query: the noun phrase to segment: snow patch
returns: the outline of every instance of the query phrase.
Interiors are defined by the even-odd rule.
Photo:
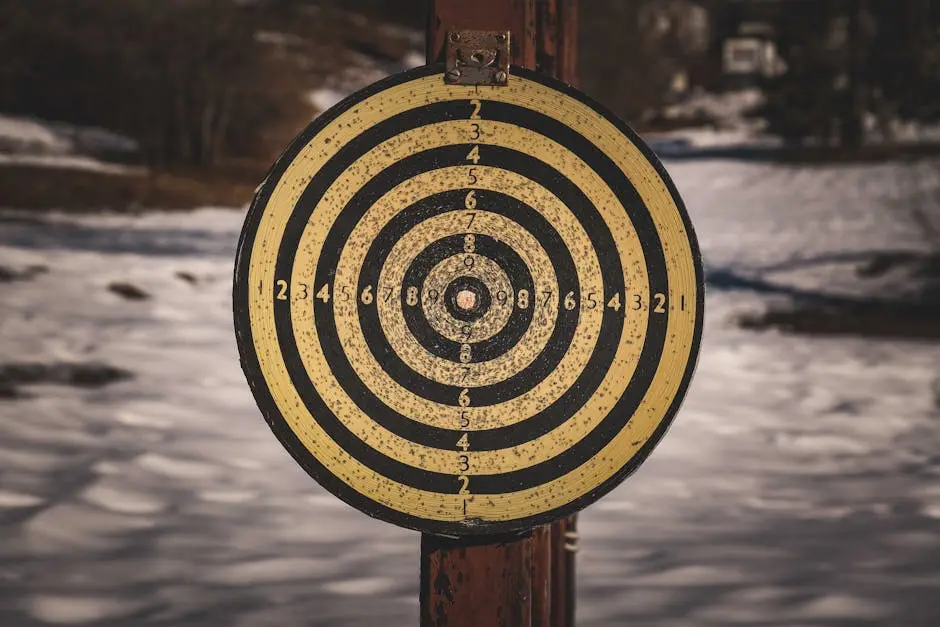
[[[340,595],[349,596],[367,596],[379,594],[385,594],[395,589],[395,582],[391,579],[376,577],[362,578],[342,580],[327,583],[323,586],[328,592]]]
[[[0,490],[0,509],[11,509],[31,507],[42,504],[45,500],[33,495],[4,490]]]
[[[121,514],[138,515],[146,515],[159,513],[166,508],[166,504],[160,500],[137,491],[117,488],[99,483],[88,489],[83,496],[86,501],[105,510]]]
[[[147,453],[137,459],[137,465],[148,471],[174,479],[202,479],[210,477],[219,473],[219,468],[202,462],[171,457],[154,453]]]
[[[30,613],[38,619],[47,623],[62,625],[76,625],[97,621],[124,617],[141,609],[144,604],[126,599],[98,596],[71,596],[41,595],[33,598],[29,601]]]

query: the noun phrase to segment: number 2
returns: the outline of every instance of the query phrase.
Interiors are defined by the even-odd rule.
[[[480,115],[482,104],[479,99],[473,99],[469,101],[474,108],[474,109],[470,116],[470,120],[479,120],[481,119]]]
[[[661,293],[656,293],[654,296],[656,303],[654,310],[655,313],[662,314],[666,313],[665,305],[666,299],[665,295]]]

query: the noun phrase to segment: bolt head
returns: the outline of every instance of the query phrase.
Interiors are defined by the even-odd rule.
[[[508,76],[506,72],[501,70],[502,71],[497,72],[495,78],[498,83],[506,83],[508,80]]]
[[[456,42],[460,40],[460,34],[457,32],[451,32],[449,36],[451,42]]]
[[[506,40],[506,34],[504,33],[498,33],[496,36],[497,41],[502,42]]]
[[[460,79],[461,75],[460,70],[456,69],[451,69],[446,72],[445,76],[448,82],[456,82]]]

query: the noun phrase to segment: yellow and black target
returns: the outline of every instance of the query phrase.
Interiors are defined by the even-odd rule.
[[[631,129],[573,87],[516,67],[507,87],[470,87],[445,84],[442,66],[428,66],[386,79],[346,99],[312,123],[289,147],[261,186],[248,215],[239,246],[235,288],[236,329],[243,366],[259,406],[280,441],[313,477],[338,497],[372,516],[425,532],[471,535],[519,530],[560,518],[592,503],[635,471],[662,437],[687,390],[699,349],[703,318],[703,279],[697,243],[681,200],[661,164]]]

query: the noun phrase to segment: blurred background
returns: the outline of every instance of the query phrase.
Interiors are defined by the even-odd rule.
[[[0,627],[122,626],[417,625],[418,535],[371,520],[321,490],[284,452],[261,419],[238,365],[231,319],[231,280],[236,242],[251,194],[280,150],[308,121],[350,93],[384,76],[424,63],[425,0],[0,0]],[[580,516],[578,625],[934,626],[940,622],[940,3],[934,0],[586,0],[581,3],[581,88],[627,119],[659,153],[688,205],[704,253],[708,286],[705,340],[693,389],[668,436],[636,476]]]

